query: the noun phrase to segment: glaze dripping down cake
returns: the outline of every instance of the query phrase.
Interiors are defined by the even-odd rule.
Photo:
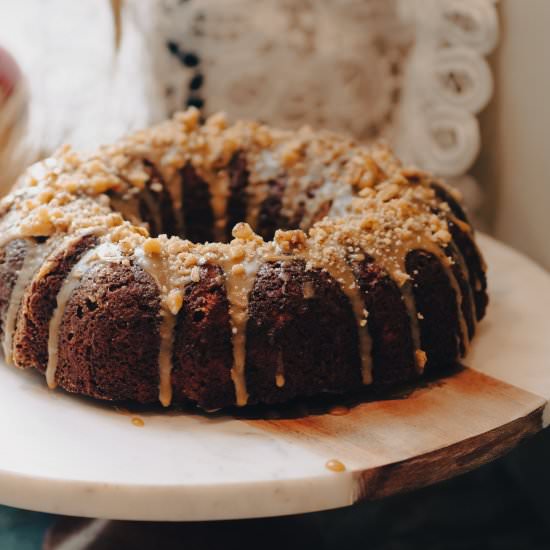
[[[465,353],[487,305],[485,269],[471,228],[455,194],[428,174],[402,166],[384,145],[368,147],[327,132],[277,130],[251,121],[229,125],[223,115],[213,115],[203,125],[193,108],[156,127],[138,133],[84,157],[67,148],[28,169],[1,204],[0,317],[5,362],[44,372],[48,385],[101,399],[169,403],[190,402],[207,409],[256,403],[280,403],[297,396],[354,391],[367,384],[386,385],[413,380],[457,362]]]

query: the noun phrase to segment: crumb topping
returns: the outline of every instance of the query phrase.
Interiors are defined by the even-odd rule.
[[[16,185],[12,193],[2,200],[1,209],[9,213],[3,218],[4,241],[19,236],[42,237],[99,229],[129,257],[139,249],[145,257],[158,257],[169,274],[163,295],[168,296],[176,286],[197,281],[200,276],[199,266],[207,262],[219,263],[231,259],[234,274],[243,276],[240,266],[252,256],[274,257],[278,255],[303,254],[307,249],[308,265],[329,267],[345,250],[346,256],[356,260],[367,254],[379,261],[401,286],[409,279],[403,264],[407,250],[424,248],[438,253],[452,240],[447,224],[450,208],[435,196],[427,175],[413,168],[402,167],[385,144],[368,147],[326,131],[314,132],[309,126],[296,131],[277,130],[256,122],[237,122],[231,125],[223,113],[214,115],[201,125],[198,109],[190,108],[158,126],[138,132],[113,145],[102,147],[92,155],[82,156],[67,146],[61,147],[53,156],[29,168]],[[117,206],[142,191],[151,177],[147,162],[159,168],[165,182],[173,181],[175,173],[189,162],[212,185],[214,202],[223,193],[222,206],[228,194],[226,168],[237,151],[246,155],[247,166],[251,166],[251,194],[273,177],[284,177],[286,182],[283,199],[283,210],[290,214],[313,193],[336,200],[340,196],[349,197],[344,214],[330,210],[327,215],[303,230],[277,231],[272,243],[264,243],[247,223],[239,223],[232,229],[234,240],[230,243],[195,244],[175,236],[150,237],[147,224],[116,210]],[[217,208],[218,224],[225,224],[223,208]],[[212,182],[224,178],[225,188]]]

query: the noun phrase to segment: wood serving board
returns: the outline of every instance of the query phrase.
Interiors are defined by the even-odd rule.
[[[437,482],[470,470],[502,455],[514,447],[523,439],[540,431],[545,399],[470,369],[466,368],[414,390],[406,396],[380,400],[359,404],[344,414],[335,414],[309,415],[299,419],[255,421],[255,426],[286,439],[294,444],[302,444],[324,456],[336,458],[354,472],[357,484],[354,498],[358,500],[377,498]]]
[[[0,365],[0,397],[3,413],[0,418],[0,502],[14,506],[70,515],[137,520],[209,520],[284,515],[346,506],[363,499],[378,498],[442,480],[479,466],[507,452],[525,438],[541,430],[547,424],[550,389],[550,276],[520,255],[487,238],[480,239],[490,267],[491,301],[488,318],[483,322],[466,367],[420,385],[401,388],[391,394],[364,397],[345,408],[308,403],[309,414],[304,414],[304,407],[210,415],[195,412],[125,411],[97,402],[47,390],[41,377]],[[346,470],[337,472],[325,467],[332,458],[341,462]]]

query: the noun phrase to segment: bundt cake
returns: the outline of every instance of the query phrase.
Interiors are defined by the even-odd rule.
[[[284,402],[296,396],[354,391],[367,384],[386,385],[419,378],[426,371],[436,372],[462,358],[487,305],[485,269],[471,229],[454,192],[425,173],[403,167],[383,144],[369,147],[327,132],[277,130],[255,122],[228,123],[223,115],[214,115],[201,124],[198,111],[191,109],[166,122],[82,157],[68,147],[28,169],[1,204],[0,269],[0,325],[5,361],[23,369],[33,367],[45,374],[48,385],[101,399],[169,403],[194,403],[207,410],[234,405]]]

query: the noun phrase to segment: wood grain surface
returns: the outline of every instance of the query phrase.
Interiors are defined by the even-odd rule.
[[[327,460],[336,459],[342,462],[348,471],[352,471],[356,482],[355,500],[378,498],[430,484],[470,470],[498,457],[515,447],[521,440],[542,430],[542,413],[545,402],[543,398],[487,376],[471,369],[464,368],[416,388],[403,388],[401,392],[378,400],[365,400],[345,408],[338,406],[326,412],[313,410],[308,416],[246,421],[297,445],[305,445]]]

